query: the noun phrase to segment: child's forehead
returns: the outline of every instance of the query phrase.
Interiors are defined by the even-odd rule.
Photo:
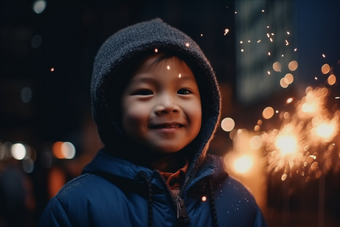
[[[180,70],[184,68],[188,68],[191,70],[185,61],[174,55],[170,55],[165,53],[157,53],[159,54],[154,54],[146,57],[141,63],[138,69],[142,69],[150,71],[160,67],[164,67],[168,70]]]

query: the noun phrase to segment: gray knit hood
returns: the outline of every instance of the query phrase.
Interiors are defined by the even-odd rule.
[[[120,30],[107,39],[100,48],[95,59],[91,87],[92,114],[97,126],[100,137],[108,152],[118,156],[122,156],[132,162],[136,148],[131,147],[126,135],[122,132],[120,118],[117,112],[121,111],[119,99],[109,99],[111,95],[107,95],[112,91],[121,90],[124,85],[129,78],[129,75],[122,75],[119,73],[120,69],[126,67],[138,57],[149,54],[154,53],[155,49],[161,52],[171,52],[186,62],[193,72],[197,81],[201,95],[202,109],[202,123],[200,132],[193,142],[187,147],[191,147],[185,151],[190,163],[197,167],[205,158],[208,146],[218,123],[220,112],[220,95],[217,82],[212,67],[198,45],[189,37],[181,31],[166,24],[160,19],[155,19],[150,21],[139,23]]]

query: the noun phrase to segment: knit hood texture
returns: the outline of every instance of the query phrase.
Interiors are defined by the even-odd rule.
[[[150,21],[139,23],[125,28],[115,33],[105,41],[97,53],[94,64],[91,87],[92,114],[98,128],[98,133],[108,152],[133,162],[136,162],[135,154],[138,154],[137,148],[132,146],[127,137],[122,130],[120,115],[121,107],[119,93],[113,99],[116,90],[121,91],[126,84],[126,81],[133,75],[126,75],[119,73],[122,68],[126,68],[133,62],[143,56],[157,52],[170,52],[185,61],[187,65],[191,68],[196,79],[200,91],[202,106],[202,119],[201,130],[195,139],[186,148],[185,153],[190,163],[191,169],[200,166],[206,156],[207,148],[215,130],[220,116],[220,94],[216,78],[212,68],[209,62],[198,45],[189,36],[165,23],[160,19],[155,19]]]

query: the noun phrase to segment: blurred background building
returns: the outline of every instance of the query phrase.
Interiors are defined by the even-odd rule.
[[[340,208],[339,155],[339,112],[340,92],[337,79],[340,74],[340,33],[338,29],[340,2],[330,0],[294,0],[156,1],[145,0],[135,1],[120,1],[92,0],[78,1],[30,0],[0,1],[0,226],[35,226],[49,199],[69,180],[79,175],[84,167],[102,146],[91,117],[90,96],[90,82],[94,57],[100,46],[109,36],[120,29],[138,22],[160,17],[167,23],[185,32],[199,44],[215,70],[223,96],[221,124],[208,152],[224,157],[228,171],[250,189],[263,210],[269,226],[340,226],[338,212]],[[322,128],[321,121],[330,123]],[[287,139],[281,145],[279,138]]]

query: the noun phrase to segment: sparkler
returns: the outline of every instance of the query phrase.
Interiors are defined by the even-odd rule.
[[[335,153],[335,138],[339,132],[339,126],[340,111],[338,110],[331,114],[326,107],[327,97],[330,91],[326,88],[319,88],[313,89],[309,86],[306,90],[306,94],[296,105],[295,113],[290,116],[287,112],[286,116],[283,116],[283,123],[280,130],[276,129],[262,133],[262,138],[266,144],[268,166],[267,171],[275,173],[280,172],[282,182],[294,174],[304,177],[307,182],[313,174],[318,178],[331,168],[334,156],[339,158],[339,154]],[[291,102],[290,98],[287,102]]]

